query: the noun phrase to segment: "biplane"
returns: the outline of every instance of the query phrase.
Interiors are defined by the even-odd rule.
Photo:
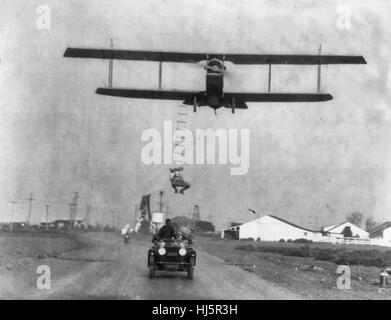
[[[333,99],[332,95],[320,92],[320,85],[321,65],[330,64],[366,64],[365,59],[361,56],[331,55],[321,55],[319,50],[319,55],[239,54],[188,53],[176,52],[136,51],[128,50],[106,49],[67,48],[63,57],[78,58],[109,59],[109,80],[108,87],[98,87],[96,93],[102,95],[130,98],[168,100],[178,100],[187,105],[192,105],[195,113],[198,107],[208,106],[216,110],[221,107],[231,108],[233,114],[236,109],[248,109],[247,102],[319,102]],[[271,92],[271,65],[313,65],[318,66],[317,91],[313,93],[287,93]],[[123,60],[154,61],[159,63],[159,72],[158,89],[139,89],[112,87],[113,67],[113,60]],[[224,92],[224,75],[227,61],[241,65],[253,65],[257,64],[268,65],[268,87],[267,92]],[[179,63],[196,63],[205,62],[204,67],[206,71],[206,87],[204,91],[178,90],[163,90],[162,85],[162,62]]]

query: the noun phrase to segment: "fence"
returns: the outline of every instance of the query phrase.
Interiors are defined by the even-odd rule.
[[[319,242],[326,242],[336,244],[352,244],[367,245],[371,245],[384,246],[391,247],[391,242],[380,238],[373,238],[365,239],[361,238],[341,237],[329,237],[325,236],[327,237],[321,237],[314,239],[314,241]]]

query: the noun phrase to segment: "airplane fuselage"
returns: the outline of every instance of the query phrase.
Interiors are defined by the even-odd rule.
[[[224,86],[224,71],[225,67],[221,61],[216,59],[208,60],[208,63],[205,69],[207,70],[206,77],[206,99],[205,103],[212,108],[216,109],[220,107],[224,104],[224,94],[223,90]]]

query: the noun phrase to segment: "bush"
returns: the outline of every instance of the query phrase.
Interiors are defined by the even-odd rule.
[[[247,244],[249,245],[245,245],[237,246],[235,249],[237,250],[250,251],[252,252],[256,250],[251,244]]]
[[[288,239],[287,242],[288,243],[292,243],[292,239]]]
[[[311,243],[314,241],[303,238],[300,238],[298,239],[293,240],[293,243]]]
[[[338,255],[334,252],[331,251],[333,250],[321,250],[315,254],[314,258],[315,260],[324,261],[329,261],[336,262],[338,259]]]
[[[281,243],[285,243],[286,242],[285,239],[280,239],[279,242]]]
[[[297,249],[295,249],[288,253],[290,254],[287,255],[291,256],[302,257],[308,257],[310,256],[309,251],[302,247],[303,248]]]

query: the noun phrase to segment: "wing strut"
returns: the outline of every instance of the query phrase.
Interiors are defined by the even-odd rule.
[[[318,65],[318,69],[317,82],[317,93],[320,93],[321,79],[321,65],[319,61]],[[322,47],[320,44],[319,49],[319,55],[321,55],[321,51]]]
[[[159,90],[163,89],[162,88],[162,61],[160,61],[159,64]]]
[[[108,87],[111,88],[112,88],[113,80],[113,60],[111,57],[109,60],[109,66],[108,83]],[[113,47],[113,39],[110,39],[110,44],[111,50]]]
[[[271,90],[271,64],[269,64],[269,71],[268,86],[268,92],[272,91]]]

